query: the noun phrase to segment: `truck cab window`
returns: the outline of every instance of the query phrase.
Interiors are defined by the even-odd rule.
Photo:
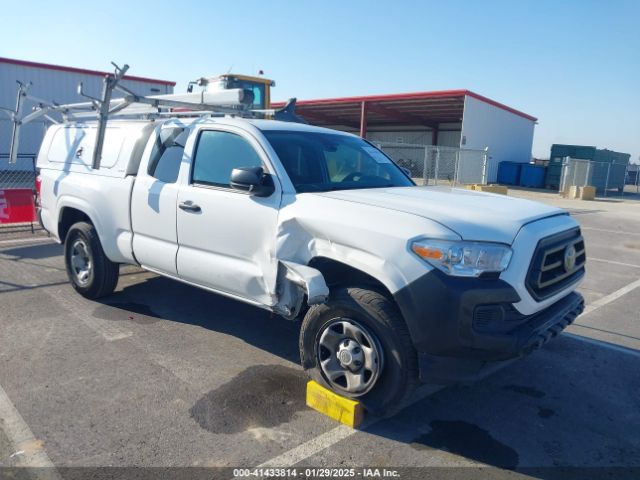
[[[150,175],[165,183],[175,183],[177,179],[184,151],[184,147],[190,130],[185,129],[181,127],[176,128],[162,129],[157,138],[151,156],[148,172]]]
[[[339,190],[396,187],[413,186],[414,184],[390,158],[377,148],[358,137],[339,134],[314,132],[265,130],[263,133],[277,154],[297,192],[319,192]]]
[[[257,167],[262,166],[262,162],[258,154],[252,146],[241,136],[230,132],[205,130],[200,135],[195,154],[192,175],[192,183],[226,187],[230,187],[230,178],[232,170],[239,167]]]

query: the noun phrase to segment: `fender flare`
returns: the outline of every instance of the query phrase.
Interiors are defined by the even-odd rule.
[[[67,195],[63,195],[58,198],[57,206],[56,209],[58,213],[55,227],[56,229],[56,234],[61,242],[65,240],[60,238],[58,229],[62,216],[63,210],[66,208],[72,208],[80,211],[89,217],[100,237],[103,230],[102,226],[97,219],[99,218],[94,208],[85,200],[75,197]]]

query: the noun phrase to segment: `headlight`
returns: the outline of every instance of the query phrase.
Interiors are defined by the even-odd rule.
[[[452,241],[424,239],[412,243],[411,248],[414,253],[435,267],[450,275],[468,277],[477,277],[486,272],[501,272],[508,267],[512,255],[512,251],[508,246],[500,244],[480,242]]]

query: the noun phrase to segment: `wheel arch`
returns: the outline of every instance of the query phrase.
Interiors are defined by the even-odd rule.
[[[68,232],[73,224],[83,221],[92,224],[95,228],[95,224],[89,215],[83,210],[74,206],[64,206],[60,208],[59,213],[57,227],[57,235],[61,242],[65,241]]]
[[[379,279],[372,275],[360,269],[336,259],[324,256],[315,256],[308,261],[308,266],[313,268],[321,272],[327,285],[330,289],[339,286],[366,286],[395,302],[391,289]]]

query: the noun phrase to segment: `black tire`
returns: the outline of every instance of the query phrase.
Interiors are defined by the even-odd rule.
[[[417,356],[406,325],[396,305],[384,296],[372,290],[354,287],[350,288],[343,287],[332,290],[328,303],[311,306],[303,321],[300,336],[300,350],[302,366],[311,379],[341,395],[359,399],[369,413],[385,416],[392,415],[403,407],[418,383],[418,367]],[[382,368],[373,386],[363,394],[350,394],[332,386],[325,376],[320,365],[320,336],[327,326],[338,318],[346,318],[354,320],[375,336],[382,350],[383,357]]]
[[[108,259],[103,250],[97,232],[92,224],[85,222],[78,222],[71,226],[65,240],[65,266],[69,280],[75,290],[83,296],[90,299],[96,299],[113,293],[117,284],[119,276],[119,264],[115,263]],[[78,244],[86,247],[85,252],[91,264],[85,281],[81,281],[71,259],[75,248]]]

